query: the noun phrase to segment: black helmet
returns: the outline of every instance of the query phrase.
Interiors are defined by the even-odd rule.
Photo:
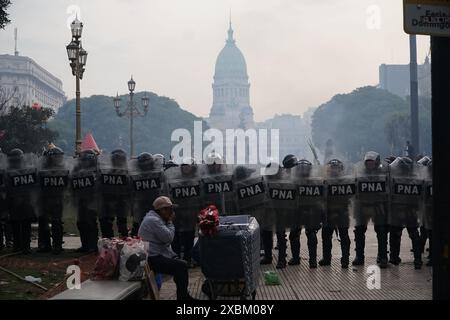
[[[391,164],[394,160],[395,161],[397,157],[392,155],[390,156],[386,158],[385,157],[385,161],[387,164]]]
[[[22,159],[24,155],[23,151],[22,150],[18,148],[14,148],[7,155],[9,159]]]
[[[122,149],[116,149],[111,152],[111,160],[114,166],[115,165],[121,166],[125,164],[127,160],[127,156],[126,152]]]
[[[94,150],[90,149],[85,150],[81,151],[79,156],[80,158],[81,163],[82,162],[84,167],[92,167],[96,165],[97,155],[97,154]]]
[[[240,180],[248,178],[254,170],[246,167],[242,165],[240,165],[236,167],[235,171],[235,175],[236,179]]]
[[[153,169],[154,165],[154,161],[153,157],[150,153],[144,152],[143,151],[137,158],[137,164],[140,169],[145,171]]]
[[[341,161],[337,159],[333,159],[329,161],[328,164],[330,167],[340,169],[338,170],[343,170],[344,168],[342,161]]]
[[[153,161],[153,158],[151,154],[147,152],[144,152],[140,154],[139,155],[137,158],[138,162],[142,163],[150,161]]]
[[[344,167],[343,162],[337,159],[332,159],[327,163],[329,171],[328,171],[330,175],[339,175],[344,171]]]
[[[425,166],[429,165],[427,164],[432,160],[427,156],[422,157],[419,161],[418,159],[418,164]]]
[[[312,169],[312,163],[309,161],[305,159],[302,159],[297,162],[298,173],[303,176],[308,176],[310,173]]]
[[[54,147],[52,148],[48,150],[47,149],[46,155],[51,156],[60,156],[64,155],[64,151],[60,148],[58,147]]]
[[[298,163],[298,158],[294,155],[290,154],[285,156],[282,162],[284,168],[291,168],[295,167]]]
[[[58,147],[54,147],[45,151],[44,155],[47,160],[47,165],[51,166],[54,165],[61,165],[63,162],[64,157],[64,153],[63,150]]]
[[[13,148],[8,154],[7,157],[9,166],[12,168],[18,168],[23,160],[24,156],[24,154],[22,150],[17,148]]]

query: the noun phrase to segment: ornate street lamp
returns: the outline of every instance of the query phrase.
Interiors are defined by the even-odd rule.
[[[121,98],[117,95],[113,100],[116,113],[119,117],[127,116],[130,120],[130,150],[129,154],[130,158],[133,158],[134,152],[133,127],[133,118],[137,116],[143,117],[147,114],[149,105],[149,99],[146,93],[141,100],[143,111],[137,106],[135,101],[133,100],[136,83],[132,77],[128,82],[129,98],[127,105],[123,112],[121,110]]]
[[[66,48],[72,72],[76,79],[76,125],[75,148],[75,155],[78,156],[81,150],[81,124],[80,119],[81,119],[80,96],[80,81],[83,77],[84,72],[87,59],[87,53],[82,47],[81,41],[81,37],[83,29],[83,23],[79,21],[77,17],[71,24],[72,41],[66,46]]]

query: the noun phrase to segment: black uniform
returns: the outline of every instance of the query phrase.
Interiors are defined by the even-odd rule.
[[[355,265],[363,265],[365,261],[365,235],[369,220],[373,221],[378,243],[378,252],[377,261],[382,268],[387,267],[387,241],[389,228],[388,225],[388,211],[389,179],[388,167],[382,165],[379,154],[370,150],[365,156],[363,163],[359,163],[356,168],[357,188],[357,195],[355,201],[354,213],[356,223],[354,231],[356,256],[352,264]]]
[[[327,209],[326,222],[322,229],[323,253],[323,259],[319,261],[319,265],[323,266],[331,264],[332,250],[332,235],[336,229],[340,238],[341,250],[342,255],[341,260],[341,264],[342,268],[347,268],[349,264],[350,248],[350,240],[348,232],[349,226],[349,203],[350,199],[355,193],[356,189],[356,185],[354,181],[350,181],[344,177],[344,167],[342,162],[336,159],[329,161],[328,165],[327,180]]]
[[[141,153],[137,158],[132,160],[130,164],[130,175],[132,187],[132,202],[133,224],[131,235],[133,236],[137,236],[140,225],[145,215],[152,209],[152,205],[155,199],[162,195],[164,184],[164,176],[161,168],[157,167],[151,154],[147,153]]]
[[[40,185],[40,190],[39,207],[40,211],[38,220],[39,224],[38,235],[38,246],[40,252],[48,252],[53,248],[53,253],[58,254],[62,251],[63,237],[63,213],[65,205],[65,193],[69,184],[69,169],[65,162],[63,151],[59,148],[55,147],[45,152],[43,156],[42,163],[38,172]],[[48,224],[51,223],[51,231]],[[51,244],[51,237],[53,241]]]
[[[30,245],[31,239],[31,223],[36,220],[35,209],[34,211],[35,195],[37,188],[37,174],[35,166],[32,160],[26,161],[24,154],[20,149],[13,149],[8,154],[7,185],[7,199],[13,235],[13,245],[15,251],[21,251],[26,254],[31,253]]]
[[[418,217],[418,213],[423,191],[423,184],[418,173],[416,165],[407,157],[398,158],[390,164],[391,180],[391,206],[389,219],[390,229],[389,241],[390,247],[390,257],[389,262],[397,266],[401,261],[399,256],[400,252],[401,240],[403,230],[406,226],[407,231],[412,243],[415,269],[420,269],[422,264]]]
[[[93,252],[97,251],[98,230],[97,220],[98,212],[98,203],[97,194],[98,178],[97,155],[94,150],[85,150],[80,153],[72,173],[71,184],[74,195],[75,205],[77,209],[77,225],[79,232],[82,247],[77,250],[80,252]]]
[[[127,237],[128,235],[127,217],[129,212],[130,202],[130,190],[126,152],[120,149],[118,149],[111,152],[110,162],[106,167],[101,166],[100,171],[100,186],[102,198],[102,206],[99,220],[101,232],[103,238],[114,238],[113,223],[116,218],[117,229],[121,237]]]

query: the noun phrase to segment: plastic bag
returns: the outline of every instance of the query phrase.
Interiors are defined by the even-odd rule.
[[[147,261],[147,251],[143,241],[139,239],[132,239],[125,242],[120,253],[120,272],[119,281],[125,281],[142,280],[144,273],[144,268]]]
[[[267,285],[280,285],[280,280],[277,273],[273,271],[266,271],[265,273],[264,271],[264,276],[266,286]]]
[[[100,239],[98,242],[99,255],[96,261],[92,275],[92,280],[109,280],[114,279],[117,275],[118,268],[119,264],[119,258],[118,241],[113,239]]]
[[[200,213],[198,217],[199,221],[199,227],[203,235],[213,235],[217,233],[217,228],[219,224],[219,213],[217,208],[213,205],[210,205],[204,209],[200,211]]]

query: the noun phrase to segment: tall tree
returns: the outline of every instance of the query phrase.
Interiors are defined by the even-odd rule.
[[[16,107],[12,107],[7,114],[2,115],[0,118],[0,146],[3,151],[6,152],[14,148],[19,148],[26,152],[30,152],[37,153],[42,151],[47,144],[54,141],[58,137],[58,133],[47,128],[47,122],[49,118],[53,116],[54,112],[52,109],[48,108]]]
[[[4,29],[7,24],[10,23],[10,22],[7,11],[8,7],[11,5],[11,1],[9,0],[0,0],[0,29]]]

